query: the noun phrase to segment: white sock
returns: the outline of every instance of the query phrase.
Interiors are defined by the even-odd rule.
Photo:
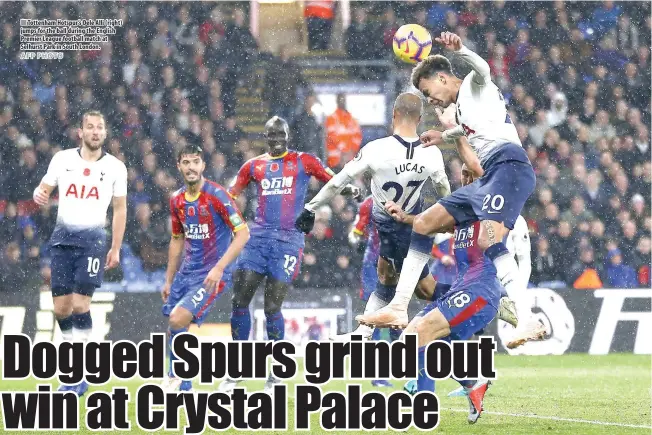
[[[90,336],[92,331],[92,329],[82,329],[74,328],[73,326],[72,334],[73,340],[76,342],[80,342],[84,343],[88,342]]]
[[[370,296],[365,307],[364,314],[372,313],[379,310],[387,305],[388,303],[377,296],[374,291]],[[369,326],[360,324],[356,330],[351,334],[357,335],[361,335],[365,338],[370,338],[373,333],[374,328]]]
[[[510,299],[514,301],[518,300],[518,292],[524,290],[519,286],[518,275],[518,266],[514,258],[511,254],[506,254],[492,260],[497,270],[497,277],[505,289]]]
[[[70,330],[62,331],[62,337],[63,341],[65,341],[69,342],[73,341],[73,329],[68,329]]]
[[[431,255],[410,249],[407,256],[404,260],[395,295],[390,304],[398,308],[406,310],[411,299],[424,267],[428,261]]]

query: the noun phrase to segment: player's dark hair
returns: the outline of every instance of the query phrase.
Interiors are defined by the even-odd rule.
[[[413,69],[411,77],[411,81],[414,87],[418,89],[421,80],[430,78],[441,72],[451,75],[453,75],[451,63],[447,58],[441,55],[433,55],[426,58]]]
[[[100,117],[106,123],[104,116],[100,111],[94,110],[93,110],[85,112],[82,116],[81,121],[81,127],[83,128],[84,121],[85,121],[87,117],[91,116]]]
[[[203,150],[200,146],[191,144],[184,146],[178,153],[177,158],[178,164],[182,160],[183,156],[192,155],[199,155],[199,156],[203,161]]]

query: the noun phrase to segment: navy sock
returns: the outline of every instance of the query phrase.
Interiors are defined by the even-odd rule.
[[[396,292],[396,285],[385,285],[378,282],[376,285],[375,293],[377,297],[386,302],[391,301],[394,296]]]
[[[285,325],[284,318],[281,311],[274,313],[266,314],[266,326],[267,336],[269,340],[277,341],[284,339]]]
[[[372,338],[373,341],[377,341],[381,340],[381,329],[377,328],[373,329]]]
[[[90,311],[84,313],[78,314],[72,314],[71,319],[72,324],[73,328],[77,329],[82,330],[92,329],[92,319]]]
[[[169,367],[169,377],[175,377],[172,364],[177,358],[172,351],[172,342],[175,336],[181,333],[188,331],[188,328],[184,328],[178,329],[168,328],[168,345]]]
[[[410,250],[414,250],[424,254],[430,255],[432,250],[434,239],[429,236],[417,233],[414,231],[412,231],[411,236],[411,240],[409,248]]]
[[[73,316],[71,315],[67,317],[62,319],[57,319],[58,324],[62,333],[65,337],[66,334],[72,334],[73,324]]]
[[[425,354],[426,346],[418,348],[418,368],[417,391],[430,391],[435,392],[435,384],[434,380],[429,377],[426,373],[425,366]]]
[[[233,308],[231,316],[231,331],[233,340],[248,340],[251,328],[251,319],[250,312],[248,308]]]
[[[441,298],[442,297],[450,290],[451,286],[450,284],[446,284],[440,283],[438,282],[435,287],[431,300],[431,301],[435,301]]]
[[[484,253],[489,259],[493,261],[497,258],[510,253],[506,246],[503,242],[499,242],[487,248]]]

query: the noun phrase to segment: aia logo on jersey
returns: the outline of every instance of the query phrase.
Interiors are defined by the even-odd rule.
[[[188,216],[195,216],[195,210],[194,206],[190,206],[188,209]]]
[[[277,172],[280,168],[279,164],[275,162],[272,162],[270,166],[270,171],[273,172]]]
[[[90,176],[90,172],[91,173],[89,168],[85,168],[83,172],[83,175],[86,176]]]
[[[91,199],[93,198],[99,200],[99,194],[98,190],[96,186],[91,186],[81,185],[79,188],[76,184],[71,184],[68,188],[65,195],[66,197],[71,196],[77,199]]]

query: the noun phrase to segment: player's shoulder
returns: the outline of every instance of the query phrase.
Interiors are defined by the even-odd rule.
[[[173,200],[177,200],[178,198],[183,196],[186,190],[186,188],[187,187],[183,186],[173,192],[170,197],[172,201]]]
[[[106,165],[113,167],[117,169],[126,171],[126,167],[125,163],[113,155],[108,153],[104,153],[102,159]]]
[[[205,184],[203,191],[209,196],[217,198],[221,200],[225,198],[229,198],[228,192],[225,187],[218,183],[214,181],[206,179]]]

